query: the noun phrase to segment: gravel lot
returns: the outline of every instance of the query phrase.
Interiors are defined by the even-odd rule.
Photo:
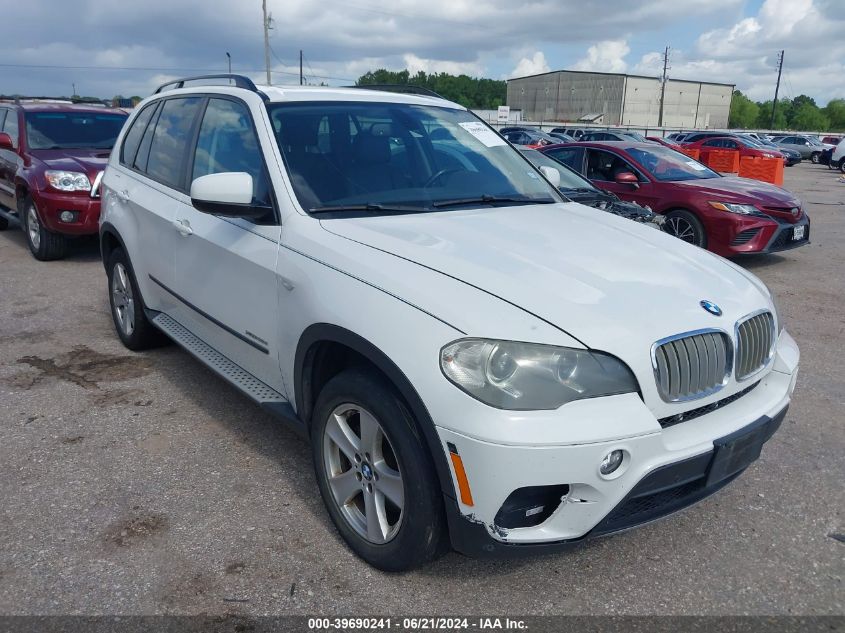
[[[113,331],[96,240],[76,243],[67,261],[40,264],[28,254],[21,231],[0,232],[0,614],[9,614],[457,614],[845,614],[845,458],[845,298],[845,187],[828,168],[803,164],[786,170],[786,186],[800,194],[812,217],[811,246],[779,255],[740,260],[773,288],[803,357],[796,397],[780,432],[767,444],[761,460],[723,492],[680,515],[561,554],[509,562],[472,560],[451,553],[422,571],[390,576],[369,568],[349,552],[331,526],[317,491],[306,444],[173,345],[137,356],[123,349]]]

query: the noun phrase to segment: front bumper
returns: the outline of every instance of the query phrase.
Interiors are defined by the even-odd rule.
[[[93,198],[85,192],[75,193],[58,193],[42,191],[33,192],[33,200],[44,224],[47,229],[53,232],[69,235],[84,235],[97,234],[99,229],[100,206],[100,197]],[[67,223],[59,221],[60,213],[66,210],[76,212],[76,221]]]
[[[754,225],[750,228],[744,228],[736,233],[730,244],[728,256],[752,254],[769,254],[801,247],[810,243],[810,218],[805,211],[800,220],[793,224],[778,218],[770,217],[765,220],[759,225]],[[803,237],[798,240],[793,239],[797,227],[803,227]]]
[[[690,506],[727,485],[758,457],[760,448],[778,428],[785,415],[797,375],[797,347],[787,334],[771,371],[743,396],[706,415],[664,428],[651,433],[616,440],[561,446],[524,446],[500,445],[471,438],[439,427],[440,440],[459,451],[472,492],[473,506],[465,505],[459,496],[445,498],[452,545],[457,550],[471,556],[513,556],[566,548],[588,539],[644,524]],[[569,489],[552,514],[539,525],[506,529],[496,524],[497,513],[512,492],[525,487],[552,486],[566,484]],[[603,457],[613,450],[623,450],[627,456],[621,468],[610,476],[602,476],[598,467]],[[744,453],[731,463],[724,451]]]

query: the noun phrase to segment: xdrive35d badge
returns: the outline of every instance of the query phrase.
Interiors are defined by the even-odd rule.
[[[722,316],[722,311],[720,307],[714,303],[708,300],[701,300],[700,304],[702,308],[711,314],[715,316]]]

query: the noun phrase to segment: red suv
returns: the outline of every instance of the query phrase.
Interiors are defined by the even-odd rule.
[[[100,210],[99,184],[112,147],[127,117],[122,110],[59,103],[33,102],[14,103],[0,102],[0,230],[6,229],[11,221],[17,221],[24,230],[31,253],[39,260],[59,259],[65,254],[67,237],[97,233]]]
[[[651,143],[603,142],[580,142],[576,144],[562,144],[544,147],[539,150],[584,175],[598,187],[610,191],[623,200],[645,205],[667,218],[664,230],[686,241],[727,257],[745,254],[770,253],[803,246],[809,242],[810,221],[799,200],[789,191],[768,183],[737,177],[722,176],[695,160],[663,146]]]

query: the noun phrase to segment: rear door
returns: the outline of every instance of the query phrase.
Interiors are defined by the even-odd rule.
[[[204,97],[190,96],[163,99],[146,106],[133,121],[122,142],[119,159],[119,168],[107,170],[103,180],[104,203],[108,205],[108,214],[121,223],[120,230],[126,240],[136,277],[148,307],[174,315],[180,305],[174,293],[175,277],[175,251],[181,243],[175,224],[177,210],[190,202],[185,183],[188,153]]]
[[[281,228],[275,211],[256,221],[215,216],[195,210],[188,199],[178,207],[176,223],[181,227],[175,253],[175,290],[181,300],[177,320],[230,359],[282,393],[278,356],[278,300],[275,267]],[[274,202],[263,152],[249,107],[241,99],[220,95],[209,96],[189,162],[187,186],[195,179],[205,175],[227,172],[246,172],[253,177],[253,202],[274,209]]]

